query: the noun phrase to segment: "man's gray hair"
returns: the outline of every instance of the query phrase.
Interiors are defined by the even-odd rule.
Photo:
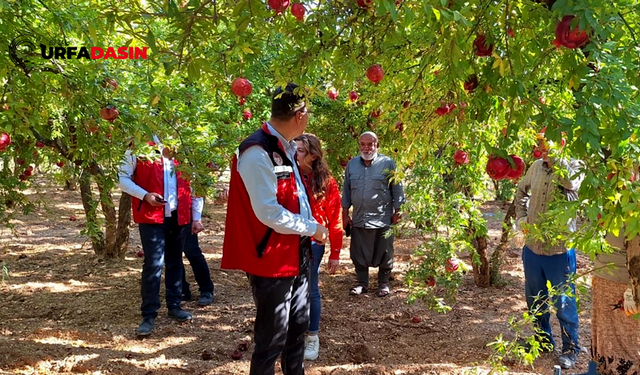
[[[372,136],[375,140],[377,142],[378,142],[378,138],[376,134],[374,132],[370,131],[366,131],[360,135],[358,139],[361,139],[363,136],[368,135]]]

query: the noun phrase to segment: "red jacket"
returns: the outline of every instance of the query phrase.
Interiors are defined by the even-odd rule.
[[[336,180],[332,177],[329,179],[327,188],[324,197],[319,201],[314,198],[309,185],[312,175],[307,175],[304,180],[308,191],[310,192],[309,197],[313,215],[317,222],[327,228],[329,232],[329,237],[331,249],[329,259],[338,260],[343,244],[342,211],[341,202],[341,197]]]
[[[264,148],[275,167],[279,167],[280,172],[274,172],[278,176],[277,197],[278,203],[293,213],[299,213],[299,204],[296,181],[293,169],[298,167],[290,161],[276,137],[268,133],[268,129],[264,126],[242,142],[231,164],[231,173],[221,268],[226,269],[238,269],[253,275],[265,277],[290,277],[299,275],[300,257],[300,236],[280,234],[263,224],[256,216],[253,210],[249,196],[243,181],[237,169],[238,156],[251,146],[258,145]]]
[[[151,160],[138,158],[132,181],[148,192],[153,192],[164,196],[163,165],[162,159],[153,161]],[[135,223],[150,224],[162,224],[164,221],[165,206],[152,206],[148,203],[135,197],[132,197],[133,218]],[[177,208],[178,220],[178,225],[185,225],[191,223],[191,198],[190,183],[182,178],[180,172],[177,172],[177,186],[178,204]],[[174,158],[174,166],[179,164]]]

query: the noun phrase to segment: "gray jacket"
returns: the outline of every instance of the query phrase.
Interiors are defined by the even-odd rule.
[[[353,226],[368,229],[375,229],[387,227],[391,224],[391,216],[398,211],[405,199],[401,183],[391,183],[389,173],[396,170],[395,162],[390,158],[379,153],[368,167],[360,156],[351,159],[347,165],[345,172],[342,199],[342,208],[347,209],[354,207],[352,215]]]

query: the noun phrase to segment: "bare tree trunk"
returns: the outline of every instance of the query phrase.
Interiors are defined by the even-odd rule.
[[[105,217],[105,231],[104,238],[105,242],[104,244],[105,248],[104,255],[105,258],[118,258],[118,252],[116,248],[117,230],[117,216],[111,193],[105,186],[103,179],[104,175],[100,174],[96,176],[97,184],[100,195],[100,201],[102,210]]]
[[[474,279],[476,285],[482,287],[490,287],[490,273],[489,260],[487,252],[487,236],[476,236],[473,241],[475,248],[480,260],[480,265],[478,265],[474,262],[472,262],[473,267]]]
[[[128,246],[129,236],[130,234],[129,227],[131,220],[131,196],[125,193],[122,193],[119,203],[118,214],[118,221],[116,237],[116,249],[119,258],[124,258]]]
[[[491,285],[498,285],[501,281],[500,272],[504,259],[504,254],[509,245],[509,238],[511,233],[512,223],[515,217],[515,199],[511,204],[504,219],[502,233],[500,242],[497,246],[490,258],[490,281]]]
[[[97,204],[93,198],[91,188],[91,175],[86,171],[81,174],[80,181],[81,198],[86,216],[87,220],[87,226],[98,227],[98,220],[96,212]],[[94,251],[97,255],[102,256],[105,250],[103,234],[100,230],[99,232],[90,234],[90,237]]]
[[[89,232],[95,254],[108,259],[124,258],[128,246],[129,234],[129,226],[131,219],[130,205],[131,199],[129,195],[125,194],[122,195],[119,202],[119,212],[116,211],[111,192],[104,181],[105,176],[101,169],[95,165],[84,170],[80,178],[80,187],[82,200],[87,219],[87,228],[101,228],[96,211],[99,203],[105,218],[105,227],[104,232],[101,230]],[[101,201],[97,202],[93,197],[91,189],[91,178],[93,175],[96,179]]]

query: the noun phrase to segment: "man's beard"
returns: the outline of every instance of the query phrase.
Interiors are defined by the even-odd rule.
[[[375,152],[371,152],[373,153],[366,154],[363,152],[361,152],[361,156],[364,160],[369,161],[373,160],[376,156],[377,155],[377,151]]]

